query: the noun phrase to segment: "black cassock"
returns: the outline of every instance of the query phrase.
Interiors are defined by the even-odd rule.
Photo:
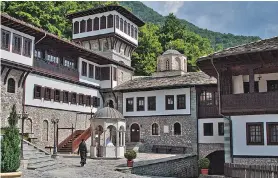
[[[87,150],[86,143],[85,142],[81,142],[79,146],[78,153],[79,154],[80,152],[81,162],[80,163],[86,164]]]

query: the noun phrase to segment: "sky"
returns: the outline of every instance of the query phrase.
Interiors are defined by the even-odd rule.
[[[266,2],[244,1],[246,2],[233,1],[235,2],[227,1],[214,1],[210,2],[206,1],[201,2],[201,1],[196,2],[190,1],[143,1],[143,3],[157,12],[164,16],[170,13],[174,13],[178,18],[187,20],[188,21],[199,27],[218,32],[225,33],[231,33],[236,35],[257,36],[261,37],[263,39],[278,36],[278,1]]]

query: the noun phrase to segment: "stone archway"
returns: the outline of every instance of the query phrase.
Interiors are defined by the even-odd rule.
[[[140,128],[138,124],[137,123],[133,123],[130,128],[130,138],[131,142],[139,142],[140,140]]]
[[[223,175],[224,173],[224,164],[225,162],[224,151],[222,150],[218,151],[215,151],[209,154],[207,157],[210,161],[209,174],[212,175]]]

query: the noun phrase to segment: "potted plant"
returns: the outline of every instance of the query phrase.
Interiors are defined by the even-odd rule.
[[[127,151],[124,155],[124,156],[127,160],[127,166],[129,167],[133,167],[133,158],[134,160],[137,156],[137,154],[134,150],[131,150]]]
[[[5,132],[3,138],[1,138],[1,174],[0,174],[2,178],[15,177],[21,177],[22,173],[17,171],[20,166],[20,146],[19,148],[20,142],[19,130],[17,127],[18,120],[18,116],[16,112],[16,108],[13,104],[12,110],[8,119],[9,127],[5,128]]]
[[[203,158],[199,160],[198,163],[200,169],[201,167],[201,174],[206,175],[208,175],[208,169],[210,164],[210,160],[207,158]]]

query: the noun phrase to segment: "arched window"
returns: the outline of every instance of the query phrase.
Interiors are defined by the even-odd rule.
[[[131,37],[134,37],[134,27],[135,26],[131,25]]]
[[[123,31],[123,20],[124,19],[120,18],[120,30]]]
[[[130,37],[130,24],[128,22],[128,34]]]
[[[113,26],[113,15],[110,14],[108,17],[107,22],[108,20],[107,28],[112,28]]]
[[[32,120],[29,118],[25,120],[24,129],[24,133],[32,133]]]
[[[80,23],[80,33],[82,33],[86,31],[86,21],[84,20],[83,19]]]
[[[87,22],[87,29],[88,33],[90,31],[92,31],[92,19],[88,19]]]
[[[124,21],[124,33],[128,34],[127,33],[127,23],[128,22]]]
[[[169,59],[167,59],[165,63],[166,63],[165,66],[166,70],[170,70],[170,68]]]
[[[99,30],[99,18],[97,16],[94,20],[94,28],[93,29],[94,31]]]
[[[45,120],[43,122],[43,141],[48,141],[48,122],[49,121]]]
[[[75,22],[74,23],[74,34],[78,34],[79,32],[79,22],[77,21]]]
[[[9,78],[8,80],[7,91],[9,93],[15,93],[15,80],[13,78]]]
[[[174,135],[181,135],[181,127],[180,123],[175,123],[174,126]]]
[[[137,28],[135,28],[135,33],[134,31],[135,35],[135,39],[137,39]]]
[[[152,124],[152,135],[159,135],[159,127],[157,123],[153,123],[155,124]]]
[[[106,16],[102,16],[100,20],[100,29],[105,29],[106,27]]]
[[[119,16],[117,14],[116,19],[116,28],[120,29],[119,28]]]

